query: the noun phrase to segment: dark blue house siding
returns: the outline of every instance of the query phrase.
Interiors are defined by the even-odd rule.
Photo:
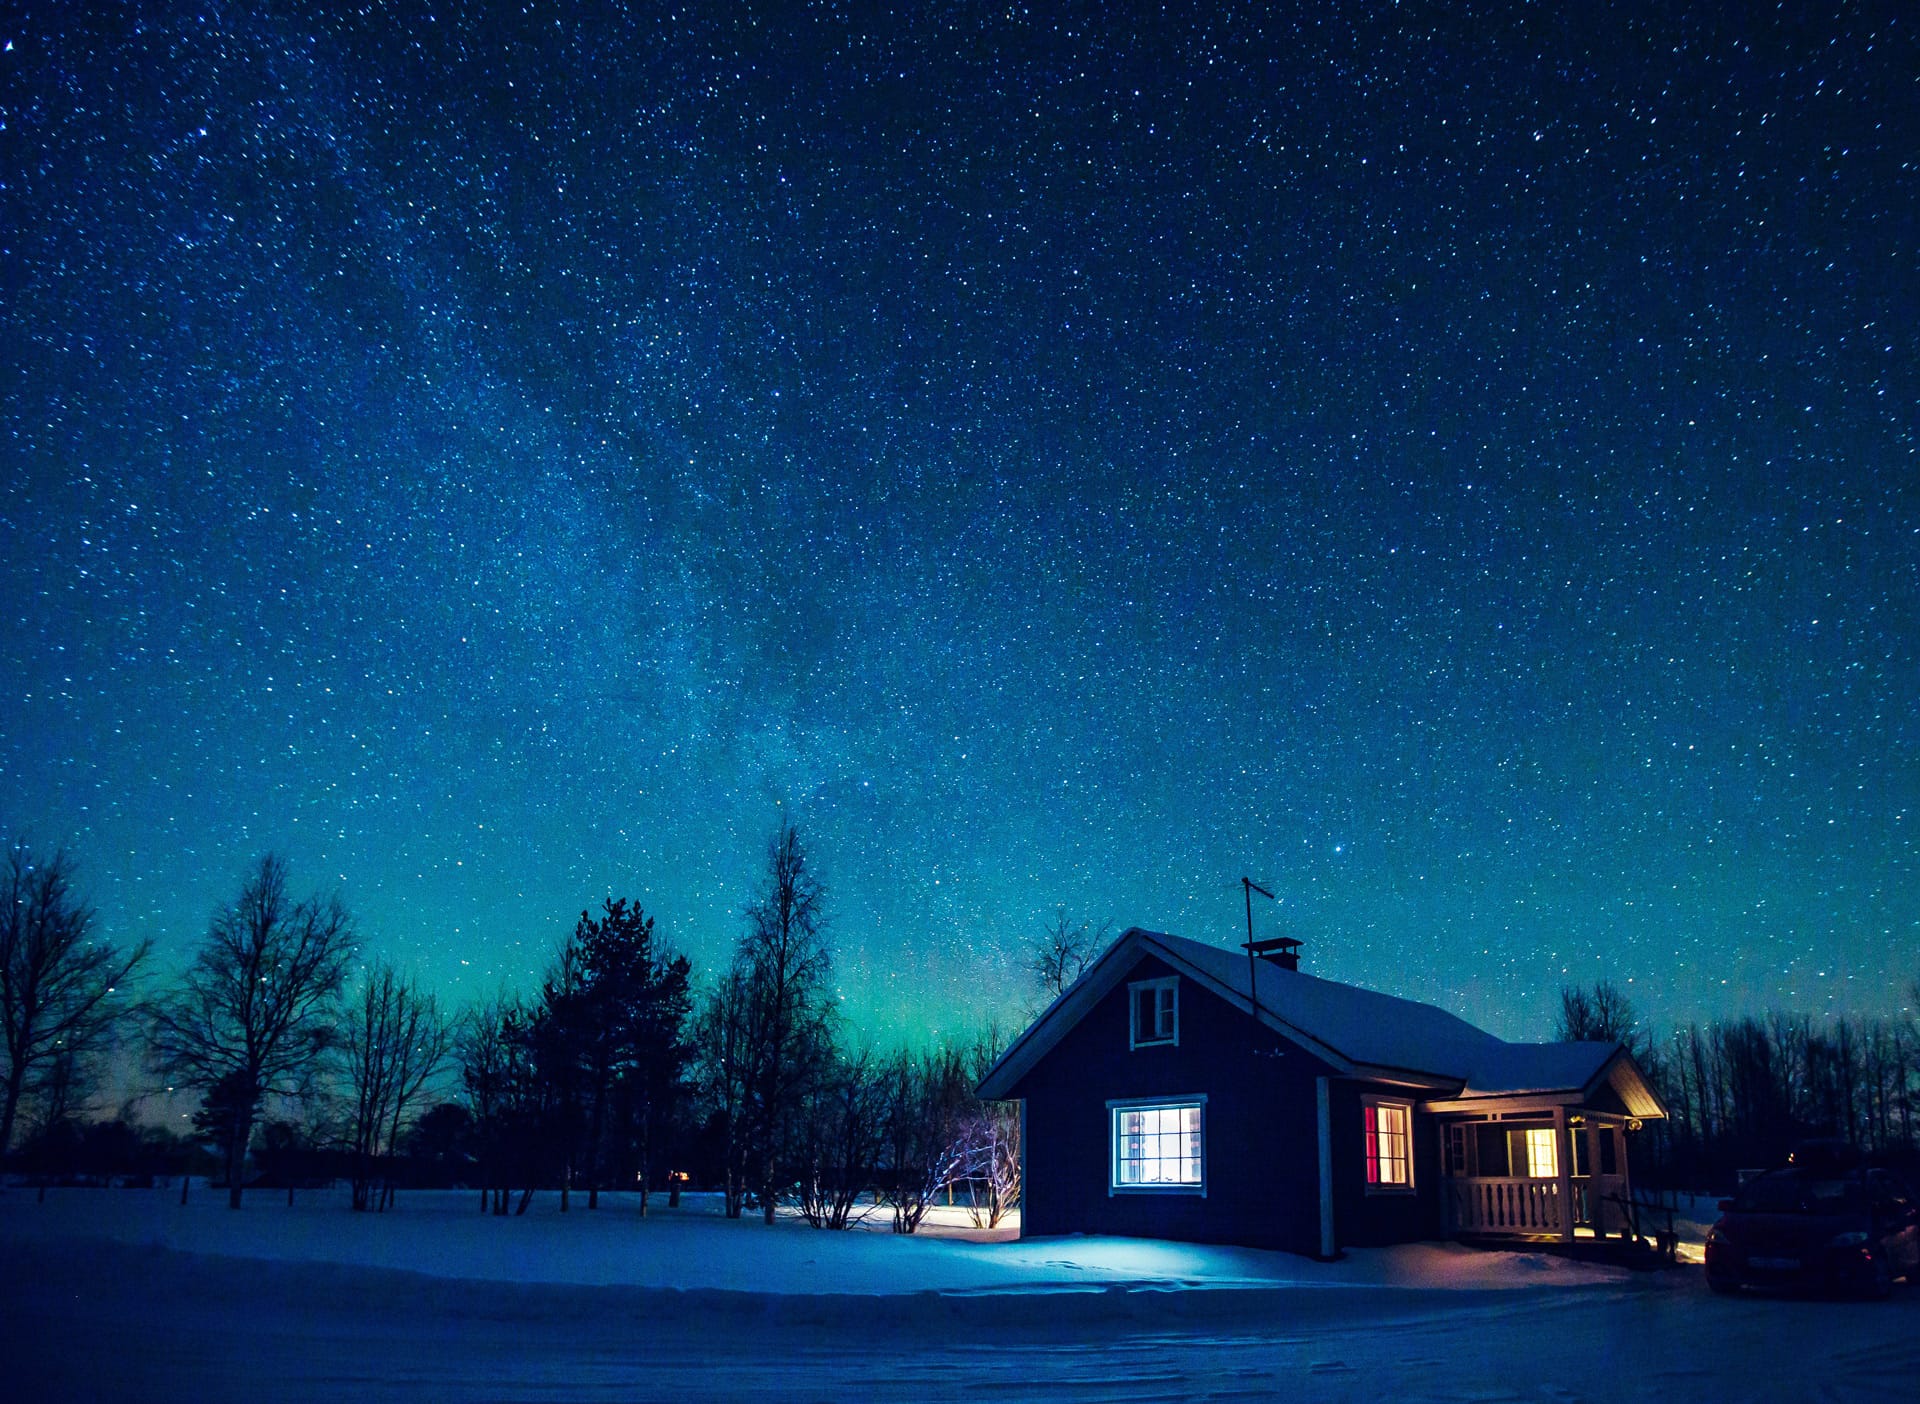
[[[1370,1094],[1417,1103],[1406,1089],[1341,1080],[1322,1062],[1192,981],[1180,979],[1179,1045],[1130,1049],[1128,983],[1176,973],[1150,956],[1142,960],[1045,1055],[1014,1089],[1026,1102],[1023,1234],[1095,1233],[1242,1244],[1318,1255],[1321,1249],[1317,1079],[1328,1075],[1336,1247],[1377,1246],[1442,1236],[1438,1133],[1432,1117],[1413,1113],[1414,1193],[1368,1192],[1364,1156],[1363,1099]],[[1194,1096],[1206,1096],[1206,1194],[1110,1192],[1111,1143],[1110,1100]]]
[[[1438,1132],[1433,1117],[1416,1112],[1412,1116],[1414,1193],[1369,1191],[1366,1181],[1365,1134],[1362,1112],[1365,1096],[1374,1095],[1406,1102],[1419,1100],[1404,1089],[1337,1081],[1331,1087],[1330,1106],[1336,1234],[1339,1248],[1375,1246],[1442,1237]]]
[[[1327,1066],[1188,979],[1180,980],[1179,1045],[1129,1049],[1128,982],[1175,973],[1148,956],[1070,1030],[1013,1089],[1026,1103],[1023,1234],[1095,1233],[1232,1243],[1317,1254],[1320,1240],[1316,1078],[1331,1072]],[[1110,1193],[1110,1099],[1195,1095],[1206,1094],[1205,1196],[1176,1193]],[[1357,1096],[1350,1169],[1341,1173],[1361,1176]]]

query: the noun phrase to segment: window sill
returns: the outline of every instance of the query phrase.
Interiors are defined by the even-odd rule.
[[[1384,1185],[1370,1184],[1364,1187],[1366,1195],[1373,1197],[1412,1197],[1417,1195],[1417,1185]]]
[[[1167,1195],[1201,1197],[1206,1197],[1206,1187],[1202,1185],[1109,1185],[1109,1196],[1132,1195],[1161,1196]]]

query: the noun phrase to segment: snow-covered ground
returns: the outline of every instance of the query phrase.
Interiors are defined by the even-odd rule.
[[[1263,1251],[1107,1238],[1020,1240],[970,1231],[956,1212],[912,1239],[890,1235],[877,1215],[866,1232],[821,1233],[796,1222],[727,1221],[703,1198],[642,1220],[624,1197],[564,1215],[543,1195],[524,1218],[483,1218],[469,1194],[409,1194],[387,1215],[351,1215],[340,1195],[252,1196],[239,1214],[199,1188],[184,1209],[168,1191],[0,1191],[0,1384],[31,1385],[27,1398],[54,1400],[783,1398],[1229,1399],[1295,1394],[1308,1399],[1888,1399],[1920,1397],[1920,1289],[1906,1288],[1890,1304],[1715,1299],[1690,1269],[1641,1275],[1527,1252],[1491,1253],[1435,1244],[1356,1252],[1332,1265]]]

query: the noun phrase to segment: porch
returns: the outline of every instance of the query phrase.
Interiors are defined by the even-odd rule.
[[[1500,1237],[1570,1242],[1575,1238],[1638,1237],[1640,1232],[1627,1168],[1626,1137],[1632,1118],[1605,1113],[1556,1107],[1548,1111],[1493,1113],[1449,1119],[1441,1125],[1443,1176],[1441,1199],[1448,1237]]]

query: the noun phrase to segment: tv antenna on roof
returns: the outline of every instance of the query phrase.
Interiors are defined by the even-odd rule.
[[[1256,943],[1254,939],[1251,909],[1251,897],[1256,891],[1269,900],[1278,901],[1273,893],[1243,875],[1242,881],[1245,900],[1248,941],[1246,945],[1249,962],[1249,997],[1257,1031],[1258,1021],[1257,971],[1255,963],[1257,958]]]
[[[1254,940],[1251,910],[1251,895],[1256,892],[1269,899],[1278,901],[1274,894],[1259,884],[1253,883],[1250,878],[1243,876],[1242,881],[1246,902],[1246,911],[1248,946],[1250,950]]]

